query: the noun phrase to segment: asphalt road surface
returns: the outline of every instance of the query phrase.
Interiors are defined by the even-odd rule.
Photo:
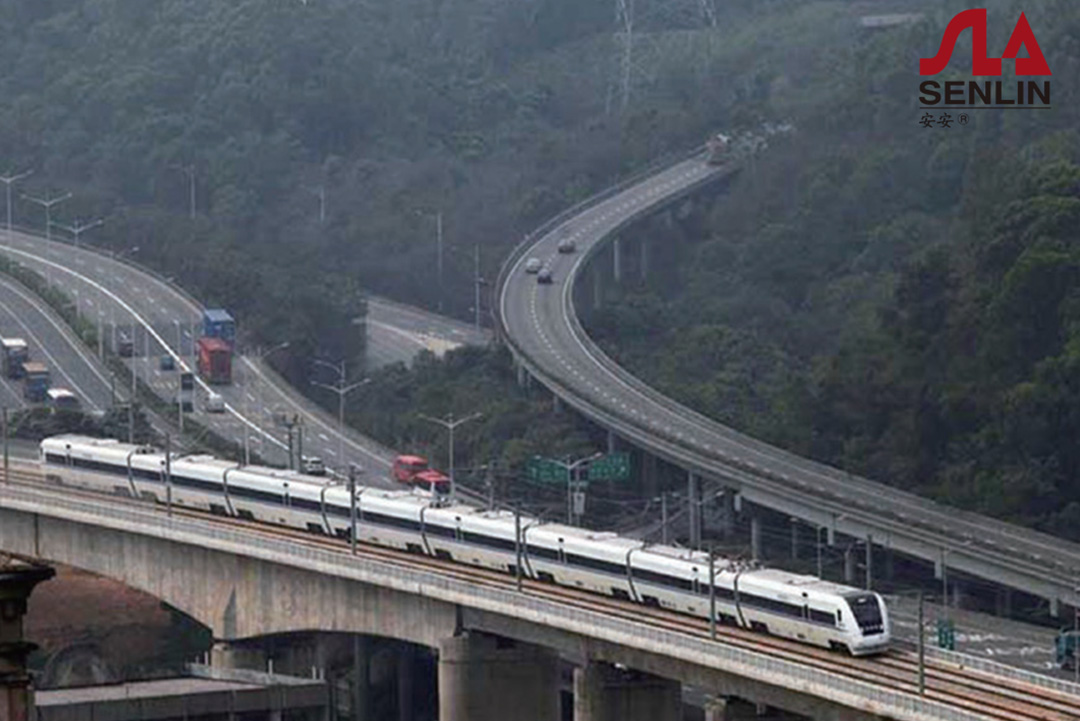
[[[202,307],[173,285],[134,266],[82,248],[17,232],[0,244],[0,252],[36,271],[74,300],[81,315],[96,324],[112,349],[122,333],[132,339],[136,354],[127,364],[164,399],[176,398],[180,372],[160,370],[160,357],[167,353],[176,355],[178,368],[192,368],[193,339],[198,332]],[[194,418],[227,439],[242,445],[246,435],[250,448],[271,463],[284,463],[287,457],[287,431],[274,421],[282,415],[302,417],[305,455],[321,456],[328,466],[344,471],[352,461],[368,470],[363,482],[383,484],[394,452],[346,427],[339,443],[336,419],[295,391],[263,365],[244,357],[234,360],[234,384],[212,388],[225,399],[226,413],[205,413],[205,400],[211,388],[199,381]]]
[[[418,353],[428,350],[439,357],[448,350],[466,345],[487,345],[491,340],[491,334],[489,330],[434,314],[414,307],[379,298],[370,298],[368,302],[367,329],[367,361],[370,369],[398,362],[409,364]]]
[[[1080,545],[941,504],[810,461],[747,436],[707,418],[649,388],[601,353],[582,331],[576,320],[572,289],[590,251],[634,218],[649,212],[664,201],[726,172],[697,158],[674,164],[577,213],[538,239],[511,266],[500,289],[500,313],[510,341],[540,380],[603,426],[643,448],[711,478],[735,477],[746,494],[754,492],[819,516],[831,514],[835,524],[872,529],[876,538],[892,537],[897,548],[901,542],[950,554],[951,563],[962,569],[969,558],[992,567],[1046,582],[1055,594],[1071,598],[1074,581],[1080,570]],[[542,285],[523,268],[528,258],[537,258],[552,274],[552,284]],[[576,253],[559,254],[556,246],[563,237],[576,241]]]

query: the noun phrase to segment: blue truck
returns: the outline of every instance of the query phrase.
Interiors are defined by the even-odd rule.
[[[227,343],[231,351],[235,347],[236,325],[232,316],[225,309],[206,309],[203,314],[203,323],[202,336],[210,338],[217,338]]]
[[[25,362],[24,367],[24,397],[27,401],[38,403],[45,402],[50,385],[50,374],[46,365],[39,362]]]

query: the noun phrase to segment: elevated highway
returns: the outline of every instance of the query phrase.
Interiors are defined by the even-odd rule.
[[[312,629],[389,637],[438,648],[442,660],[439,674],[441,718],[502,719],[508,707],[490,708],[495,698],[513,702],[518,691],[536,688],[538,677],[549,681],[535,696],[543,704],[514,706],[516,719],[552,718],[559,687],[551,652],[577,665],[574,689],[593,705],[603,702],[590,691],[592,673],[627,666],[653,675],[662,691],[686,683],[717,697],[735,696],[803,714],[822,721],[874,721],[881,718],[909,721],[1065,721],[1080,715],[1080,695],[1076,686],[952,654],[931,653],[926,664],[925,692],[920,694],[915,654],[898,651],[863,660],[725,626],[712,639],[706,621],[550,584],[528,581],[518,589],[512,575],[359,543],[355,556],[344,541],[283,528],[202,514],[177,507],[169,516],[161,505],[41,485],[40,473],[31,465],[0,481],[0,551],[70,565],[114,578],[153,595],[209,627],[219,642]],[[515,651],[516,669],[525,661],[541,673],[520,675],[510,663],[499,663],[499,650],[519,644],[538,652]],[[650,721],[675,721],[675,713],[649,716]],[[479,639],[492,637],[509,641],[483,647]],[[579,719],[607,718],[600,712]]]
[[[742,500],[782,512],[827,530],[830,544],[839,533],[909,554],[934,564],[939,575],[955,569],[1048,599],[1055,615],[1061,602],[1077,605],[1076,579],[1080,576],[1080,546],[976,514],[962,511],[797,456],[737,432],[664,396],[611,361],[584,332],[574,305],[574,291],[590,261],[629,224],[736,172],[736,166],[708,166],[697,154],[619,185],[565,212],[540,228],[516,249],[504,265],[495,290],[499,330],[519,364],[566,403],[625,440],[723,488],[734,489]],[[527,258],[539,258],[553,273],[552,285],[541,285],[523,270]],[[577,253],[559,254],[556,246],[564,236],[575,240]]]
[[[16,232],[0,237],[0,252],[40,274],[49,284],[58,287],[77,303],[81,315],[101,328],[110,344],[116,331],[131,335],[137,355],[127,362],[137,376],[166,401],[175,397],[178,382],[176,373],[159,371],[157,360],[162,354],[173,354],[178,366],[189,369],[194,366],[194,342],[204,306],[169,280],[130,263],[92,250],[45,239],[28,233]],[[388,469],[393,456],[392,451],[346,427],[341,445],[347,459],[339,459],[338,428],[337,420],[295,390],[257,358],[241,356],[234,363],[235,384],[213,388],[226,399],[226,414],[203,413],[199,404],[195,417],[228,441],[243,444],[246,430],[253,452],[272,462],[284,462],[286,455],[285,431],[274,424],[276,413],[298,414],[304,419],[304,455],[321,455],[332,467],[343,468],[348,461],[356,461],[369,470],[373,482],[378,483]],[[202,396],[211,390],[203,383]]]

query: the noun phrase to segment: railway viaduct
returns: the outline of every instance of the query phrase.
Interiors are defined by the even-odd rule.
[[[560,659],[574,663],[575,720],[613,719],[671,721],[680,718],[681,684],[691,684],[716,698],[707,712],[715,719],[725,719],[724,699],[734,697],[793,711],[824,721],[975,719],[981,716],[877,682],[810,667],[798,658],[711,640],[705,634],[647,623],[596,604],[570,603],[529,589],[519,592],[507,576],[501,584],[474,580],[463,570],[440,571],[365,553],[353,557],[345,544],[318,544],[311,536],[230,525],[209,517],[197,517],[118,499],[75,496],[50,488],[0,483],[0,552],[79,567],[118,580],[158,598],[210,628],[215,638],[214,663],[237,666],[266,663],[242,652],[239,640],[296,631],[329,631],[397,639],[437,649],[440,718],[447,721],[507,718],[544,720],[558,718]]]

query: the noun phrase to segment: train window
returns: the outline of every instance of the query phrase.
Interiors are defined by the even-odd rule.
[[[838,609],[836,612],[836,617],[837,623],[842,623],[843,621],[842,615],[842,611]]]

